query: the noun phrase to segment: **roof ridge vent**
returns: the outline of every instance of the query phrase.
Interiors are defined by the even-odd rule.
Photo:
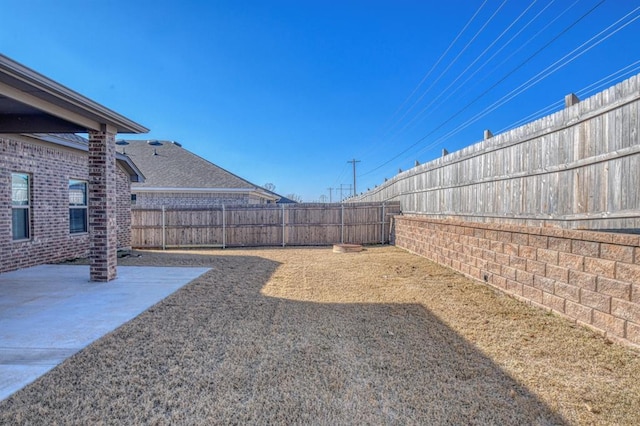
[[[182,147],[182,144],[176,141],[171,141],[171,143],[179,147]]]

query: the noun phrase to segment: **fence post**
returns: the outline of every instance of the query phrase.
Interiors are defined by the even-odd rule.
[[[285,204],[281,204],[282,218],[282,247],[285,247],[285,231],[286,227],[285,220]]]
[[[226,215],[225,206],[226,205],[222,204],[222,248],[225,249],[226,247]]]
[[[382,209],[381,228],[381,244],[383,244],[385,243],[384,238],[385,220],[385,204],[383,201],[382,205]]]
[[[163,204],[162,209],[162,249],[165,250],[166,248],[166,232],[165,211],[165,207]]]
[[[344,204],[341,204],[341,243],[344,243]]]

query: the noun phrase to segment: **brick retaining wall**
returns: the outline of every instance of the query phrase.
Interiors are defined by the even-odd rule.
[[[609,338],[640,348],[640,235],[530,227],[432,219],[421,216],[395,216],[395,242],[397,246],[452,268],[471,278],[484,282],[533,305],[553,311],[603,333]]]

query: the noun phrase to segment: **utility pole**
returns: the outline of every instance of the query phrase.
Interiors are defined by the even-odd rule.
[[[330,187],[326,189],[330,190],[329,191],[329,203],[332,203],[332,192],[333,188]]]
[[[346,162],[348,163],[352,163],[353,167],[353,196],[357,195],[356,194],[356,163],[359,163],[360,161],[361,160],[357,160],[355,158]]]
[[[351,184],[340,184],[340,201],[342,202],[344,198],[343,195],[343,187],[349,188],[348,189],[350,193],[351,191]]]

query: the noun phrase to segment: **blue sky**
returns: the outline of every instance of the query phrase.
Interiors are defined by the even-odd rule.
[[[298,194],[304,201],[317,201],[331,189],[343,187],[343,196],[352,182],[351,159],[360,160],[356,167],[358,193],[381,183],[417,160],[422,163],[438,157],[444,147],[451,152],[481,140],[485,128],[497,134],[522,120],[560,109],[565,95],[575,91],[581,99],[640,72],[640,0],[466,0],[431,1],[58,1],[2,0],[3,25],[0,26],[0,52],[151,129],[151,132],[138,138],[178,140],[185,148],[258,185],[273,183],[281,195]],[[331,191],[335,202],[340,190]]]

